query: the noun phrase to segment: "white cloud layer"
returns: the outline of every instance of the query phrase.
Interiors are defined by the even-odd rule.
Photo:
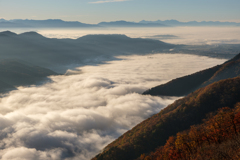
[[[106,145],[144,119],[158,112],[168,104],[172,103],[176,98],[172,97],[164,98],[147,96],[138,94],[149,88],[171,79],[222,63],[224,60],[215,59],[188,55],[177,55],[157,54],[155,55],[120,57],[125,59],[121,61],[113,61],[103,65],[97,66],[87,66],[80,68],[80,71],[68,71],[68,75],[50,77],[54,81],[41,86],[21,87],[17,91],[13,91],[4,97],[0,99],[0,159],[5,160],[58,160],[63,159],[70,160],[86,160],[91,158],[101,150]]]
[[[159,28],[116,28],[104,29],[106,28],[100,29],[74,29],[70,30],[56,29],[46,29],[38,30],[39,33],[47,37],[52,38],[71,38],[75,39],[89,34],[124,34],[132,38],[148,38],[153,37],[151,38],[157,39],[156,35],[172,35],[177,36],[176,38],[164,39],[159,38],[159,40],[169,43],[177,44],[198,45],[207,44],[212,45],[225,43],[230,44],[240,44],[240,27],[161,27]],[[17,33],[21,33],[24,31],[14,30]]]

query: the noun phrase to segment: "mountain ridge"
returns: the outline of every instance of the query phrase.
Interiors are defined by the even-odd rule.
[[[212,21],[192,21],[182,22],[177,20],[171,19],[173,20],[167,20],[161,21],[163,20],[151,21],[147,21],[143,20],[138,23],[149,23],[149,24],[153,23],[157,24],[159,23],[172,26],[220,26],[218,25],[225,26],[237,26],[240,24],[236,22],[228,22]]]
[[[112,27],[167,27],[167,25],[159,23],[143,23],[131,22],[120,20],[122,21],[116,21],[106,22],[102,22],[98,23],[99,26]]]
[[[53,19],[41,20],[23,19],[16,19],[12,20],[8,20],[10,21],[4,20],[6,21],[0,21],[0,27],[4,28],[5,27],[9,27],[16,28],[20,27],[27,28],[59,28],[57,27],[64,28],[76,28],[81,27],[79,28],[88,27],[98,27],[97,25],[89,24],[82,23],[77,21],[64,21],[60,19]]]
[[[137,22],[126,21],[122,20],[106,22],[100,22],[97,24],[90,24],[84,23],[77,21],[66,21],[59,19],[33,20],[35,19],[15,19],[9,20],[1,19],[0,22],[0,28],[54,28],[52,27],[59,28],[86,28],[91,27],[89,28],[96,27],[163,27],[184,26],[239,26],[240,24],[240,23],[234,22],[230,22],[210,21],[203,21],[199,22],[195,21],[182,22],[177,20],[167,20],[161,21],[163,20],[152,21],[148,21],[144,20]]]
[[[56,72],[63,73],[68,69],[68,65],[72,65],[72,64],[80,66],[86,63],[94,62],[99,60],[98,64],[106,59],[113,58],[117,55],[144,54],[151,53],[154,51],[160,50],[158,51],[168,50],[177,46],[172,44],[165,43],[161,41],[148,39],[135,38],[131,38],[124,35],[88,35],[81,37],[77,39],[62,39],[48,38],[41,35],[35,32],[28,32],[20,34],[16,34],[9,31],[5,32],[0,32],[0,53],[1,59],[18,59],[31,62],[38,66],[48,68]]]
[[[166,83],[152,88],[148,90],[143,93],[145,95],[150,94],[148,95],[153,95],[158,96],[156,95],[167,96],[183,96],[188,94],[199,88],[200,88],[217,81],[228,78],[232,78],[236,77],[240,75],[240,53],[237,55],[232,59],[228,61],[227,61],[221,65],[218,65],[214,67],[194,73],[193,74],[174,79]]]

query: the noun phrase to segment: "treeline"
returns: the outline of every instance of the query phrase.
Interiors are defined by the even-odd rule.
[[[203,124],[197,125],[193,125],[189,130],[177,133],[177,135],[169,137],[169,138],[164,146],[160,147],[154,152],[152,152],[148,155],[142,154],[139,159],[144,160],[172,160],[176,159],[181,160],[181,159],[188,160],[199,160],[216,159],[220,160],[231,159],[240,159],[240,103],[237,103],[236,107],[233,109],[226,107],[219,109],[217,113],[209,115],[208,119],[205,119]]]

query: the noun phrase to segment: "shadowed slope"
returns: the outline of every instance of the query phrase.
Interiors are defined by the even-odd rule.
[[[31,85],[41,81],[47,78],[47,76],[53,75],[57,75],[58,74],[48,69],[32,65],[28,64],[24,64],[20,62],[12,60],[3,60],[5,61],[0,61],[0,73],[1,77],[0,78],[0,92],[2,92],[11,90],[16,89],[14,86],[29,85]]]
[[[0,80],[0,93],[4,93],[8,91],[14,90],[17,89],[13,86]]]
[[[169,82],[150,89],[144,92],[143,94],[148,95],[146,94],[154,95],[175,96],[181,96],[186,95],[190,93],[199,88],[206,86],[211,83],[216,82],[223,79],[232,78],[236,77],[240,75],[240,52],[238,55],[233,58],[233,59],[228,61],[221,65],[216,66],[196,73],[182,77],[172,80]]]
[[[202,87],[217,81],[228,78],[232,78],[236,77],[240,75],[240,53],[232,59],[221,65],[221,66],[214,74],[210,79],[200,86],[201,87]]]
[[[204,70],[190,75],[175,79],[174,79],[167,83],[150,89],[149,90],[144,92],[143,94],[148,95],[146,94],[154,95],[158,95],[177,96],[181,96],[186,95],[190,93],[194,90],[200,85],[211,78],[219,69],[222,66],[216,66],[209,69]]]

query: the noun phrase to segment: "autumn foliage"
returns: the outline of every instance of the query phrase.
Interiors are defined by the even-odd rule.
[[[148,155],[142,154],[140,158],[142,160],[168,160],[181,159],[194,160],[217,159],[240,159],[240,103],[238,103],[234,110],[227,107],[222,108],[218,110],[217,114],[211,114],[208,119],[204,120],[203,124],[191,126],[189,130],[177,133],[175,137],[171,136],[163,147],[159,147],[156,151]]]
[[[226,120],[220,119],[214,126],[216,130],[211,132],[211,128],[204,128],[207,130],[200,130],[198,125],[202,123],[202,119],[207,119],[206,115],[210,113],[218,111],[218,109],[228,106],[230,108],[234,108],[239,101],[240,103],[240,77],[228,79],[219,81],[198,90],[181,99],[176,101],[158,113],[147,119],[142,122],[110,144],[100,153],[91,160],[133,160],[140,157],[142,154],[142,159],[146,157],[150,160],[149,153],[154,152],[159,146],[164,146],[169,137],[177,135],[177,133],[181,132],[181,139],[177,139],[179,137],[175,137],[179,143],[184,140],[195,136],[196,140],[193,142],[186,143],[181,147],[185,148],[184,153],[179,146],[172,146],[174,138],[171,139],[167,144],[174,149],[165,152],[173,158],[170,159],[182,159],[177,156],[184,156],[185,152],[193,153],[194,155],[195,151],[191,146],[198,146],[204,142],[210,141],[210,144],[216,144],[212,141],[224,141],[225,139],[217,136],[211,139],[209,136],[213,135],[219,132],[228,135],[228,131],[222,132],[223,128],[217,129],[220,120],[224,121]],[[201,136],[205,132],[209,134],[205,136],[203,141],[196,137]],[[190,132],[184,134],[184,131],[194,125]],[[234,126],[233,126],[230,133],[235,133]],[[211,122],[209,118],[209,122],[206,120],[206,125]],[[181,151],[181,154],[177,152],[173,152],[175,151]],[[229,119],[231,114],[229,110]],[[162,149],[157,151],[161,153]]]

